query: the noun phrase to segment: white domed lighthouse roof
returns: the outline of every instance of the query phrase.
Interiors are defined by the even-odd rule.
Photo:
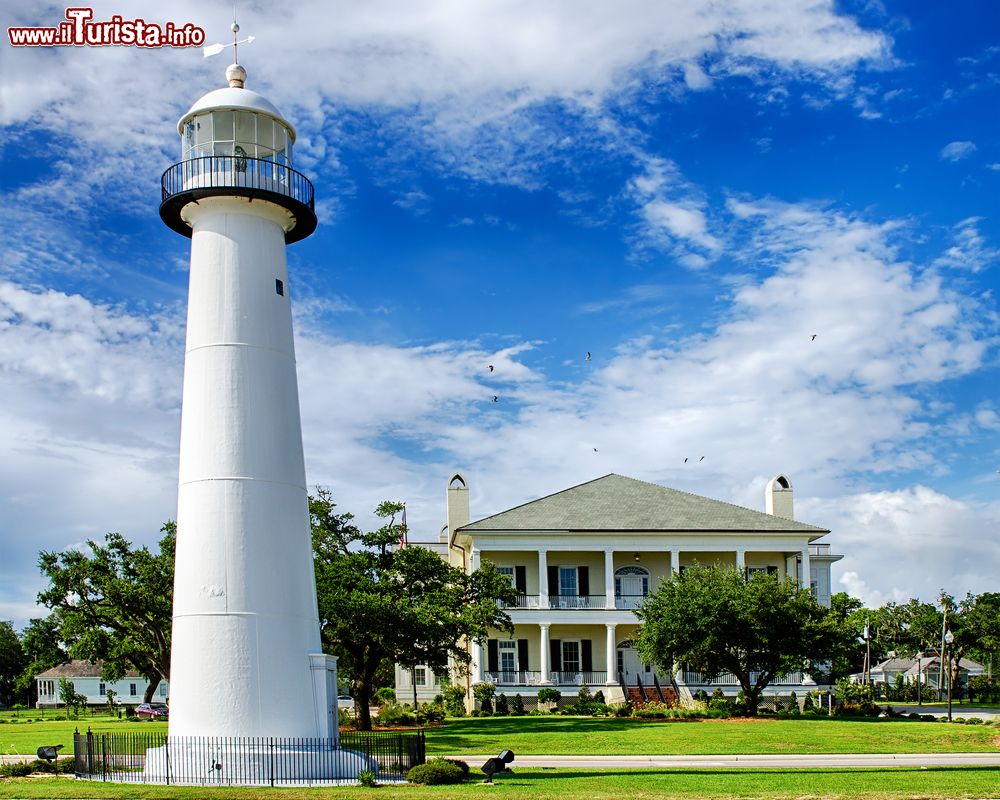
[[[284,118],[280,111],[266,98],[252,90],[230,86],[214,90],[197,100],[178,122],[178,133],[182,135],[185,123],[193,116],[206,111],[227,110],[248,111],[267,114],[281,122],[289,131],[293,141],[296,137],[294,126]]]

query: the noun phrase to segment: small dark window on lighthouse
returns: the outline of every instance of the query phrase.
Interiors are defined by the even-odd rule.
[[[282,279],[275,279],[275,289],[277,294],[283,296],[284,294],[284,287]]]

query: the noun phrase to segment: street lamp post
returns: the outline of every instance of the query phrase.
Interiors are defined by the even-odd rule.
[[[947,678],[948,682],[947,691],[947,702],[948,706],[947,717],[950,723],[952,720],[952,694],[953,672],[952,667],[948,653],[948,649],[954,640],[954,636],[949,629],[944,636],[945,645],[944,654],[947,661]]]

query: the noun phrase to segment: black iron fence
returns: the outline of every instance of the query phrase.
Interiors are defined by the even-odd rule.
[[[260,190],[286,196],[310,208],[314,209],[314,189],[312,183],[301,173],[284,164],[269,160],[236,155],[232,156],[209,156],[191,159],[174,164],[164,172],[161,181],[162,199],[166,200],[174,195],[201,189],[231,189],[236,188]]]
[[[360,770],[371,770],[380,781],[402,781],[411,767],[424,763],[426,755],[423,729],[409,731],[347,731],[340,734],[339,744],[335,739],[271,737],[173,737],[160,733],[74,733],[74,770],[76,778],[131,783],[211,785],[321,785],[339,781],[353,782]]]

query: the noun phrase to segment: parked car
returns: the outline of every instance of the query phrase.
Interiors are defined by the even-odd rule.
[[[167,705],[160,703],[142,703],[136,707],[135,712],[136,717],[142,719],[147,718],[153,720],[167,720],[169,711]]]
[[[339,695],[337,699],[339,709],[354,709],[354,702],[353,698],[349,695]]]

